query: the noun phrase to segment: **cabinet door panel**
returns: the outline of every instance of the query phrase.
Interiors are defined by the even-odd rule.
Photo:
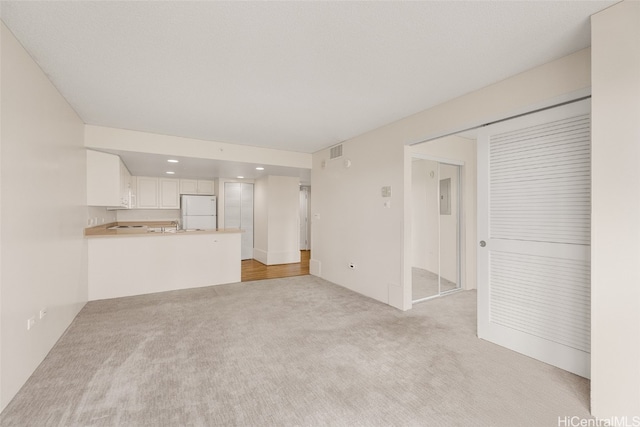
[[[175,179],[159,179],[159,193],[160,199],[159,208],[166,209],[180,209],[179,200],[179,180]]]
[[[137,177],[137,207],[143,209],[151,209],[158,208],[158,178],[148,177]]]
[[[120,205],[120,171],[119,167],[120,160],[118,156],[105,153],[87,150],[86,154],[87,164],[87,204],[90,206],[100,206],[115,207]]]
[[[180,194],[197,194],[198,190],[198,182],[197,180],[189,179],[181,179],[180,182]]]
[[[209,195],[213,195],[214,193],[214,183],[213,181],[203,180],[198,180],[197,183],[197,193],[200,194]]]

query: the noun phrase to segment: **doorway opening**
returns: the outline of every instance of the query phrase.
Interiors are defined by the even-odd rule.
[[[241,282],[289,277],[309,274],[309,266],[311,243],[310,199],[311,186],[306,185],[301,185],[299,199],[299,238],[300,262],[283,264],[267,265],[250,258],[242,260],[241,269]]]
[[[433,159],[423,155],[415,154],[412,159],[412,222],[413,226],[412,237],[413,255],[411,272],[412,276],[412,302],[417,303],[457,291],[462,290],[460,253],[461,231],[461,165]]]

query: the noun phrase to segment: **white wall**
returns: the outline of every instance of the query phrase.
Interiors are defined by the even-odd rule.
[[[640,268],[640,192],[640,105],[640,2],[624,1],[592,16],[592,47],[593,51],[592,82],[593,87],[592,108],[592,306],[591,394],[592,413],[599,418],[640,416]]]
[[[404,145],[415,143],[556,103],[590,93],[590,49],[585,49],[411,116],[344,142],[342,160],[330,161],[328,148],[313,154],[312,185],[314,189],[312,201],[312,258],[310,266],[312,272],[328,280],[401,309],[411,309],[410,273],[412,260],[410,198],[405,198],[405,192],[411,188],[410,150]],[[380,186],[393,186],[390,208],[385,208],[380,193]],[[360,266],[355,271],[347,268],[348,262],[354,262]],[[352,160],[351,168],[344,167],[343,158]]]
[[[178,209],[133,209],[129,210],[117,210],[117,222],[136,221],[172,221],[181,219],[181,211]]]
[[[2,298],[0,305],[0,379],[0,409],[5,407],[43,359],[87,300],[87,248],[82,229],[87,226],[86,187],[86,160],[83,140],[84,124],[6,27],[1,24],[1,166],[1,261],[0,290]],[[27,332],[27,320],[30,316],[37,319],[33,328]],[[46,306],[48,313],[42,320],[38,319],[39,310]]]
[[[269,185],[268,202],[269,206],[268,227],[268,265],[300,262],[299,237],[299,187],[300,181],[298,177],[269,176]]]
[[[88,227],[117,221],[117,210],[108,210],[104,207],[88,206],[87,209],[87,213],[89,220],[85,226]]]
[[[272,175],[256,180],[254,196],[254,258],[267,265],[293,263],[300,262],[299,239],[299,178],[295,177],[273,176]]]
[[[465,163],[461,166],[461,189],[462,195],[461,218],[461,243],[460,254],[462,286],[466,289],[476,289],[477,223],[476,196],[477,182],[477,158],[476,141],[453,135],[450,136],[411,146],[410,153],[419,153],[447,160],[457,161]]]
[[[265,264],[267,263],[268,243],[268,175],[255,180],[254,189],[254,258]]]
[[[312,242],[310,270],[315,275],[385,303],[390,302],[390,295],[402,295],[403,219],[403,168],[404,154],[402,137],[398,135],[392,125],[347,141],[343,145],[343,158],[329,160],[329,148],[315,153],[312,171]],[[382,197],[381,190],[382,186],[391,186],[392,195],[388,198]],[[348,267],[350,263],[356,264],[355,270]],[[344,160],[351,160],[349,168]],[[397,300],[393,306],[400,306]]]

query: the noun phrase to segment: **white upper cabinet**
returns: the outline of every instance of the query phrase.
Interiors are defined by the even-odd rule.
[[[129,171],[120,159],[120,202],[121,200],[120,207],[131,208],[132,206],[131,202],[132,200],[132,177]]]
[[[214,182],[207,180],[181,179],[180,182],[180,194],[193,194],[214,195]]]
[[[204,180],[198,180],[197,183],[197,194],[212,195],[214,195],[214,181]]]
[[[179,209],[179,179],[148,177],[137,177],[136,196],[136,209]]]
[[[137,177],[136,196],[136,208],[143,209],[158,209],[158,178],[152,177]]]
[[[179,179],[159,178],[159,204],[158,208],[165,209],[180,209],[179,190]]]
[[[87,162],[87,205],[92,206],[115,207],[128,208],[130,199],[130,190],[131,176],[125,165],[117,155],[109,154],[91,150],[87,150],[86,154]]]
[[[198,181],[197,180],[189,179],[180,179],[180,194],[197,194],[197,185]]]

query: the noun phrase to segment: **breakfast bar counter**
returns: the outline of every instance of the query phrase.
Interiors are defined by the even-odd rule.
[[[175,222],[169,221],[147,221],[145,222],[114,222],[84,229],[84,234],[86,238],[126,236],[163,236],[189,234],[210,234],[233,233],[241,233],[244,231],[236,228],[224,229],[206,230],[200,229],[178,229]]]
[[[241,278],[241,230],[237,229],[183,231],[175,229],[175,224],[155,222],[151,223],[113,223],[85,229],[88,247],[88,300],[96,300],[239,282]],[[119,228],[109,228],[128,224],[143,225],[143,227]]]

